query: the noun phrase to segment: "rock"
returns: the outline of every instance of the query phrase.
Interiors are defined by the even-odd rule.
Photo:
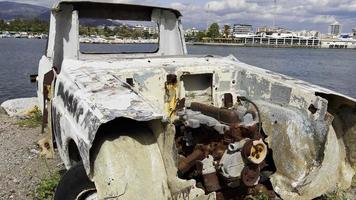
[[[15,184],[19,184],[19,179],[18,181],[15,177],[13,180],[13,181]]]
[[[30,152],[37,155],[41,152],[35,149],[31,149]]]
[[[39,107],[38,102],[36,97],[33,97],[29,98],[24,98],[14,99],[6,101],[1,104],[1,108],[6,111],[7,114],[11,117],[21,117],[19,118],[25,117],[28,112],[32,110],[35,106]]]

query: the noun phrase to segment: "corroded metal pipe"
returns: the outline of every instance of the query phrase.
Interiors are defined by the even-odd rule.
[[[222,122],[229,124],[233,123],[237,123],[239,122],[239,118],[238,113],[234,110],[224,108],[220,108],[210,105],[208,105],[196,102],[192,102],[190,108],[194,111],[198,111],[205,115],[212,117]]]
[[[203,160],[205,158],[205,154],[202,150],[198,149],[195,149],[190,155],[185,158],[184,158],[179,161],[178,168],[179,172],[183,174],[190,170],[196,163],[196,161],[201,160]]]

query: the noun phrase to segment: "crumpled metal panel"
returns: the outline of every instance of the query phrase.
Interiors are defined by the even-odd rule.
[[[94,174],[93,179],[95,183],[99,199],[142,199],[143,196],[148,200],[163,200],[170,199],[171,195],[168,186],[166,173],[162,173],[165,169],[158,145],[152,134],[148,130],[137,129],[127,133],[120,133],[122,135],[111,140],[103,140],[98,147],[95,161],[94,162]]]
[[[271,176],[271,181],[275,191],[284,199],[312,199],[338,188],[346,188],[350,187],[352,177],[355,173],[346,158],[346,154],[352,154],[351,151],[345,152],[342,136],[336,134],[332,125],[333,117],[329,112],[328,101],[321,97],[316,95],[316,92],[327,93],[325,94],[334,93],[340,98],[348,101],[355,102],[355,100],[322,88],[297,80],[267,71],[272,77],[263,72],[257,73],[253,70],[242,70],[237,75],[240,82],[238,89],[243,91],[250,99],[254,99],[261,112],[264,132],[268,135],[267,142],[273,153],[273,159],[277,169],[276,173]]]
[[[315,95],[315,93],[332,94],[352,102],[356,100],[317,86],[298,80],[242,63],[232,57],[221,58],[193,57],[174,57],[135,59],[117,59],[113,57],[105,61],[89,60],[64,60],[61,73],[57,78],[55,90],[58,96],[53,100],[53,116],[55,123],[55,131],[60,153],[67,167],[70,166],[66,144],[69,139],[74,139],[78,147],[88,174],[90,173],[89,152],[98,128],[102,124],[119,117],[125,117],[140,121],[146,121],[157,119],[165,122],[169,122],[168,118],[164,112],[164,86],[166,74],[175,74],[179,77],[184,74],[213,74],[212,104],[219,107],[223,106],[222,96],[227,92],[231,93],[234,100],[238,96],[245,96],[254,101],[261,110],[264,131],[268,136],[268,144],[272,148],[277,169],[277,173],[272,176],[272,181],[275,191],[285,198],[290,197],[296,199],[308,199],[316,197],[322,192],[329,191],[337,186],[348,187],[354,172],[350,169],[349,163],[345,161],[344,145],[335,135],[330,125],[332,120],[325,120],[328,110],[328,100]],[[308,109],[311,103],[317,108],[317,112],[313,114]],[[179,100],[185,96],[180,85],[178,94]],[[132,78],[134,87],[126,84],[126,78]],[[329,149],[334,145],[338,153],[331,154]],[[335,166],[331,167],[328,162],[335,159]],[[333,179],[330,174],[337,174]],[[317,186],[323,188],[315,190]],[[329,174],[324,173],[329,170]]]

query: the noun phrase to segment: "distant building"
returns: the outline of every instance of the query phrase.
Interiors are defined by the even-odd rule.
[[[257,33],[275,33],[279,32],[279,33],[283,32],[287,32],[288,30],[284,28],[280,27],[271,27],[263,26],[265,27],[261,27],[257,28],[256,34]]]
[[[133,30],[144,31],[145,28],[146,27],[141,24],[138,24],[132,27]]]
[[[339,35],[341,31],[341,26],[340,24],[336,22],[336,23],[329,25],[329,33],[332,35]]]
[[[156,26],[146,26],[148,27],[144,27],[143,30],[146,31],[151,35],[158,34],[158,27]]]
[[[251,34],[253,32],[253,28],[252,25],[244,24],[234,24],[233,27],[233,35],[240,35]]]
[[[194,28],[186,29],[185,32],[185,36],[196,36],[196,35],[199,31],[199,30],[193,27]]]
[[[356,39],[356,28],[352,29],[352,34],[354,39]]]
[[[274,28],[270,28],[270,27],[265,26],[263,27],[258,27],[256,32],[258,33],[265,32],[274,32]]]
[[[321,36],[320,32],[316,31],[309,31],[304,30],[300,31],[294,32],[298,38],[299,37],[306,39],[319,38],[321,37]]]
[[[153,35],[154,34],[158,34],[158,27],[156,26],[151,26],[147,28],[149,29],[148,30],[149,34]]]

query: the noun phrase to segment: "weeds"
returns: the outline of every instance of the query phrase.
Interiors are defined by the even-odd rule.
[[[42,114],[40,110],[36,105],[33,110],[29,111],[27,114],[28,117],[17,122],[16,124],[21,127],[27,127],[34,128],[40,126],[42,122]]]
[[[47,171],[48,169],[48,173],[47,177],[43,178],[37,185],[33,195],[34,198],[32,199],[37,200],[51,200],[53,199],[55,190],[61,178],[61,175],[59,171],[53,172],[49,166],[47,162],[47,159],[43,157],[41,157],[41,158],[45,164]]]
[[[41,181],[37,186],[35,191],[34,198],[36,200],[49,200],[53,199],[53,197],[55,189],[59,182],[61,177],[59,173],[57,172],[41,180]]]

